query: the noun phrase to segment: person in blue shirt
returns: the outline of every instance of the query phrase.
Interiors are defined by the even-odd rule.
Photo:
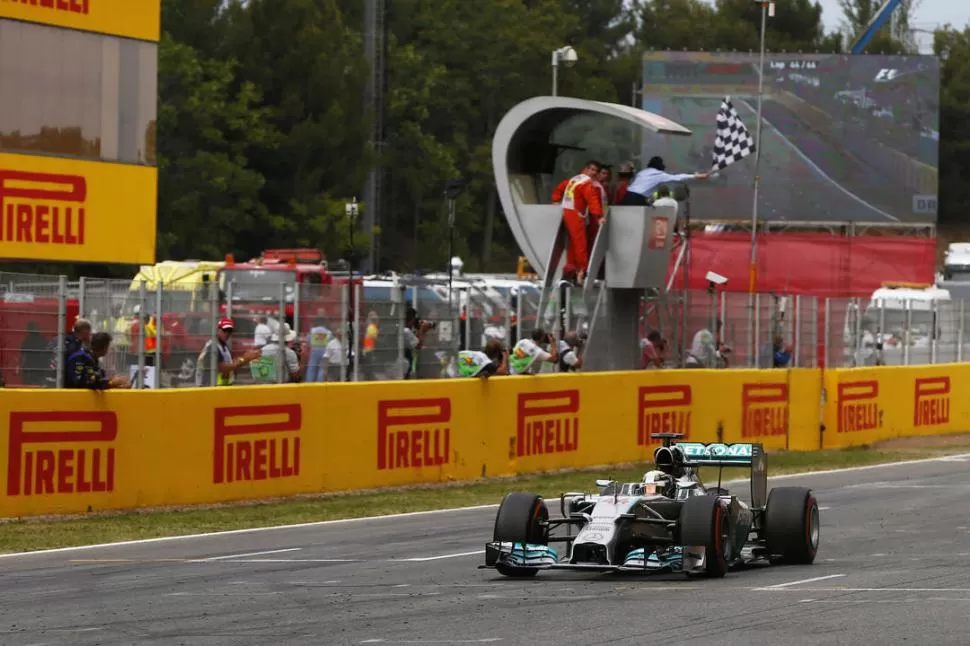
[[[65,387],[74,389],[104,390],[128,386],[125,376],[116,376],[109,379],[99,361],[108,351],[111,341],[111,335],[105,332],[98,332],[91,337],[90,348],[80,345],[68,356],[65,368]]]
[[[633,180],[629,185],[625,194],[618,205],[645,206],[661,184],[665,184],[695,180],[705,180],[709,177],[708,173],[673,174],[667,173],[663,159],[657,155],[650,159],[646,168],[637,173]]]

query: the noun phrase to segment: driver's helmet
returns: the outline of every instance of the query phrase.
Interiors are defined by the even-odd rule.
[[[673,481],[669,475],[659,470],[652,470],[645,473],[643,477],[643,483],[644,491],[643,495],[668,495],[669,491],[673,484]]]
[[[676,477],[681,477],[684,473],[684,464],[685,460],[683,451],[677,446],[661,447],[655,451],[655,460],[656,468],[664,473]]]

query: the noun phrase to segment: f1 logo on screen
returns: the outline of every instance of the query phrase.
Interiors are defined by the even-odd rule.
[[[51,412],[11,412],[9,418],[7,489],[7,496],[58,494],[102,493],[114,491],[116,457],[114,444],[118,434],[118,421],[115,412],[55,411]]]

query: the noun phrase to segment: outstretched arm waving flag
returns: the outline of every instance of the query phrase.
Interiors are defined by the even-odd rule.
[[[746,157],[755,151],[755,142],[740,118],[729,97],[725,97],[718,112],[716,122],[717,130],[713,150],[713,161],[712,172],[716,172],[741,159]]]

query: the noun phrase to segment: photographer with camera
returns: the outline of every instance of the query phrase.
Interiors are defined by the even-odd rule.
[[[575,372],[582,368],[583,360],[582,352],[585,344],[585,335],[578,332],[572,331],[566,333],[563,339],[558,341],[557,345],[559,353],[559,359],[558,364],[559,372]]]
[[[483,351],[459,351],[457,364],[459,377],[478,377],[487,378],[494,375],[509,375],[508,360],[509,354],[500,340],[491,338],[485,346]]]
[[[522,339],[515,345],[510,355],[510,374],[514,375],[539,374],[542,369],[542,363],[547,362],[555,364],[559,361],[559,346],[554,337],[540,328],[538,328],[532,333],[531,338]],[[543,345],[548,346],[549,350],[543,349]]]
[[[418,314],[415,308],[408,306],[405,317],[405,326],[402,332],[404,339],[404,354],[406,363],[404,379],[412,379],[416,375],[418,351],[424,347],[424,338],[427,331],[436,328],[436,323],[422,320],[418,318]]]

